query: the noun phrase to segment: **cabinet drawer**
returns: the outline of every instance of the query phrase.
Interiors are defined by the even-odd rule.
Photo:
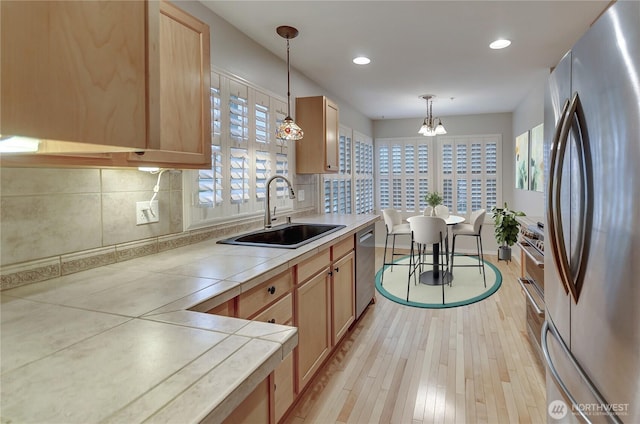
[[[544,291],[544,268],[536,265],[532,258],[528,255],[524,255],[525,261],[525,272],[531,279],[535,280],[539,287]]]
[[[350,237],[346,239],[339,242],[332,247],[332,260],[337,260],[349,253],[354,249],[354,236],[350,236]]]
[[[290,293],[253,318],[253,320],[287,325],[292,323],[293,319],[292,304],[292,294]]]
[[[528,326],[530,326],[533,331],[538,347],[541,342],[541,330],[545,319],[544,314],[538,314],[528,298],[526,301],[526,321]]]
[[[232,299],[223,303],[207,311],[207,313],[211,314],[224,316],[231,317],[235,317],[235,307],[234,300]]]
[[[323,269],[330,265],[330,253],[328,248],[314,256],[301,262],[297,267],[298,271],[298,277],[297,282],[299,284],[305,281]]]
[[[252,317],[257,312],[271,304],[289,292],[293,286],[293,279],[292,270],[288,270],[283,273],[257,286],[245,293],[240,294],[238,298],[237,311],[237,317],[246,319]]]

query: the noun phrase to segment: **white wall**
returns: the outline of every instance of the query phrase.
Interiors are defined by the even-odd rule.
[[[211,37],[211,63],[213,67],[229,72],[256,85],[276,93],[281,93],[284,98],[287,92],[286,67],[286,62],[264,48],[217,15],[198,1],[179,1],[178,6],[209,25]],[[324,89],[300,73],[295,68],[295,39],[291,43],[291,107],[294,114],[295,102],[295,97],[325,95],[338,104],[340,123],[367,136],[373,136],[373,128],[371,120],[349,105],[348,101]],[[286,52],[286,44],[282,39],[282,54]],[[281,38],[277,35],[274,26],[273,31],[273,38]]]
[[[542,123],[544,116],[544,92],[546,81],[546,77],[544,79],[536,83],[533,88],[517,107],[513,113],[513,131],[514,137],[523,133]],[[513,183],[511,189],[512,193],[510,207],[515,210],[520,210],[532,217],[543,217],[544,213],[544,193],[533,191],[516,189]],[[511,171],[513,174],[515,165],[511,164]],[[511,145],[515,143],[515,139],[511,139]],[[513,161],[513,154],[509,159]]]

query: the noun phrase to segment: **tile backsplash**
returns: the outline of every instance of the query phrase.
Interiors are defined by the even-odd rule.
[[[108,169],[73,169],[1,168],[0,173],[0,263],[1,289],[6,289],[162,251],[208,239],[258,227],[262,222],[261,218],[249,218],[192,231],[183,231],[182,184],[182,171],[167,171],[161,179],[158,195],[160,218],[159,223],[137,226],[135,219],[135,202],[150,200],[158,176],[136,170]],[[296,182],[296,189],[304,189],[307,194],[305,201],[296,204],[296,216],[315,213],[315,196],[317,176],[300,176]]]

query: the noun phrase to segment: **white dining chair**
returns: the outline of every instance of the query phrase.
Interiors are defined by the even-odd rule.
[[[484,285],[486,288],[486,280],[481,233],[486,213],[485,209],[480,209],[471,213],[471,215],[468,223],[462,223],[454,225],[452,230],[453,236],[451,258],[451,270],[453,274],[453,267],[478,267],[483,276],[484,281]],[[456,237],[463,236],[475,237],[476,241],[477,254],[478,264],[465,265],[461,264],[454,266]]]
[[[446,273],[449,267],[448,258],[449,255],[447,237],[447,225],[443,218],[432,216],[415,216],[410,218],[409,222],[412,236],[409,267],[409,271],[407,285],[407,301],[409,301],[410,286],[411,278],[413,275],[414,285],[418,283],[415,275],[419,275],[423,270],[424,265],[435,265],[427,262],[425,253],[427,246],[437,244],[442,257],[439,261],[441,277],[446,282]],[[442,284],[442,300],[444,305],[444,284]]]
[[[395,252],[395,246],[396,236],[401,235],[411,236],[411,230],[408,223],[403,223],[400,213],[394,209],[384,209],[382,212],[386,230],[383,264],[381,279],[381,285],[383,284],[385,267],[389,264],[391,273],[393,270],[395,256],[402,256],[403,254]],[[387,263],[387,257],[388,241],[391,236],[393,237],[392,246],[391,261]]]
[[[435,207],[435,215],[444,219],[448,218],[450,215],[449,208],[445,205],[440,204]]]

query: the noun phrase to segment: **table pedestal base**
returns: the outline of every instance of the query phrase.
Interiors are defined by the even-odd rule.
[[[449,284],[453,279],[452,274],[447,271],[443,272],[440,271],[436,272],[431,270],[420,273],[419,280],[420,284],[433,285],[438,285]]]

